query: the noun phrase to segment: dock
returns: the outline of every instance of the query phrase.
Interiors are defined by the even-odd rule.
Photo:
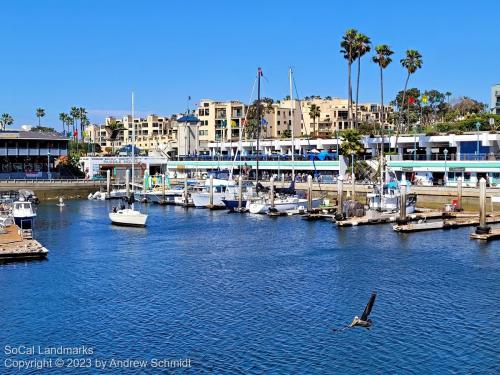
[[[400,225],[394,225],[393,227],[394,231],[404,233],[408,233],[420,231],[424,231],[440,229],[455,229],[468,226],[476,226],[480,224],[480,220],[478,216],[476,217],[463,218],[451,219],[445,219],[440,221],[428,222],[416,223],[412,223]],[[486,224],[491,224],[500,223],[500,216],[494,215],[486,219]]]
[[[397,221],[399,217],[399,213],[392,213],[390,214],[367,215],[360,217],[355,217],[344,220],[338,221],[336,222],[337,226],[342,227],[349,227],[361,225],[372,225],[381,224],[392,223]],[[440,211],[427,211],[425,212],[420,212],[407,215],[407,219],[410,221],[415,221],[442,218],[443,213]]]
[[[500,229],[491,229],[490,233],[478,234],[474,232],[470,234],[470,239],[473,239],[482,241],[486,241],[500,239]]]
[[[15,225],[12,225],[4,227],[0,233],[0,261],[9,260],[44,259],[47,255],[49,251],[37,241],[32,238],[31,231],[23,231]]]

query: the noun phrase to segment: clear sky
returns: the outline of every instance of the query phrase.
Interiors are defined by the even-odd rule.
[[[121,115],[130,109],[130,91],[135,90],[137,114],[155,113],[165,115],[185,111],[187,95],[192,97],[191,108],[202,98],[248,100],[258,65],[262,67],[265,76],[263,95],[278,99],[288,95],[287,69],[293,66],[300,95],[347,96],[347,66],[339,51],[341,36],[346,29],[353,27],[371,37],[373,44],[389,44],[395,52],[393,64],[386,70],[386,98],[392,99],[397,91],[403,88],[405,73],[399,62],[407,48],[418,49],[423,56],[424,66],[410,79],[410,87],[451,91],[454,96],[469,96],[488,103],[491,85],[500,82],[500,0],[454,1],[310,1],[163,0],[132,1],[124,0],[4,0],[1,4],[0,113],[9,112],[15,119],[14,129],[23,124],[36,124],[35,108],[40,106],[47,111],[42,124],[61,128],[57,115],[75,105],[87,108],[92,122],[101,122],[106,115]],[[378,70],[369,57],[362,61],[360,101],[379,101]]]

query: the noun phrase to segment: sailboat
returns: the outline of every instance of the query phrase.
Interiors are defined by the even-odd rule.
[[[126,226],[137,226],[142,227],[146,225],[148,215],[142,213],[134,208],[134,193],[132,188],[132,194],[128,198],[127,202],[129,206],[128,208],[122,207],[124,208],[117,209],[115,206],[109,214],[109,217],[112,223],[112,224]],[[135,158],[135,138],[134,107],[134,93],[132,93],[132,169],[132,186],[134,186]]]

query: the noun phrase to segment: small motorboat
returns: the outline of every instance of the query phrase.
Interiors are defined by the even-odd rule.
[[[24,199],[25,198],[20,198],[19,200],[14,202],[12,208],[12,215],[17,226],[22,229],[33,229],[34,224],[34,220],[36,216],[36,214],[33,209],[33,206],[31,202]]]

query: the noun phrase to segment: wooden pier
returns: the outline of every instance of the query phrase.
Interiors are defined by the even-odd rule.
[[[367,215],[360,217],[349,218],[349,219],[338,221],[336,222],[337,226],[342,227],[347,227],[363,225],[373,225],[380,224],[393,223],[397,221],[399,217],[399,213],[393,213],[391,214]],[[441,218],[443,214],[441,211],[427,211],[425,212],[420,212],[407,215],[407,219],[410,221],[414,221],[425,220],[430,219]]]
[[[23,231],[15,225],[11,225],[2,229],[3,233],[0,233],[0,261],[11,260],[40,259],[45,258],[49,251],[37,241],[32,239],[31,232]]]
[[[461,217],[454,219],[445,219],[440,221],[428,222],[415,223],[411,223],[400,225],[394,225],[393,227],[394,231],[405,233],[408,233],[420,231],[426,231],[440,229],[455,229],[468,226],[476,226],[480,224],[480,220],[478,216],[474,217]],[[500,215],[490,215],[486,220],[486,224],[491,224],[500,223]]]

